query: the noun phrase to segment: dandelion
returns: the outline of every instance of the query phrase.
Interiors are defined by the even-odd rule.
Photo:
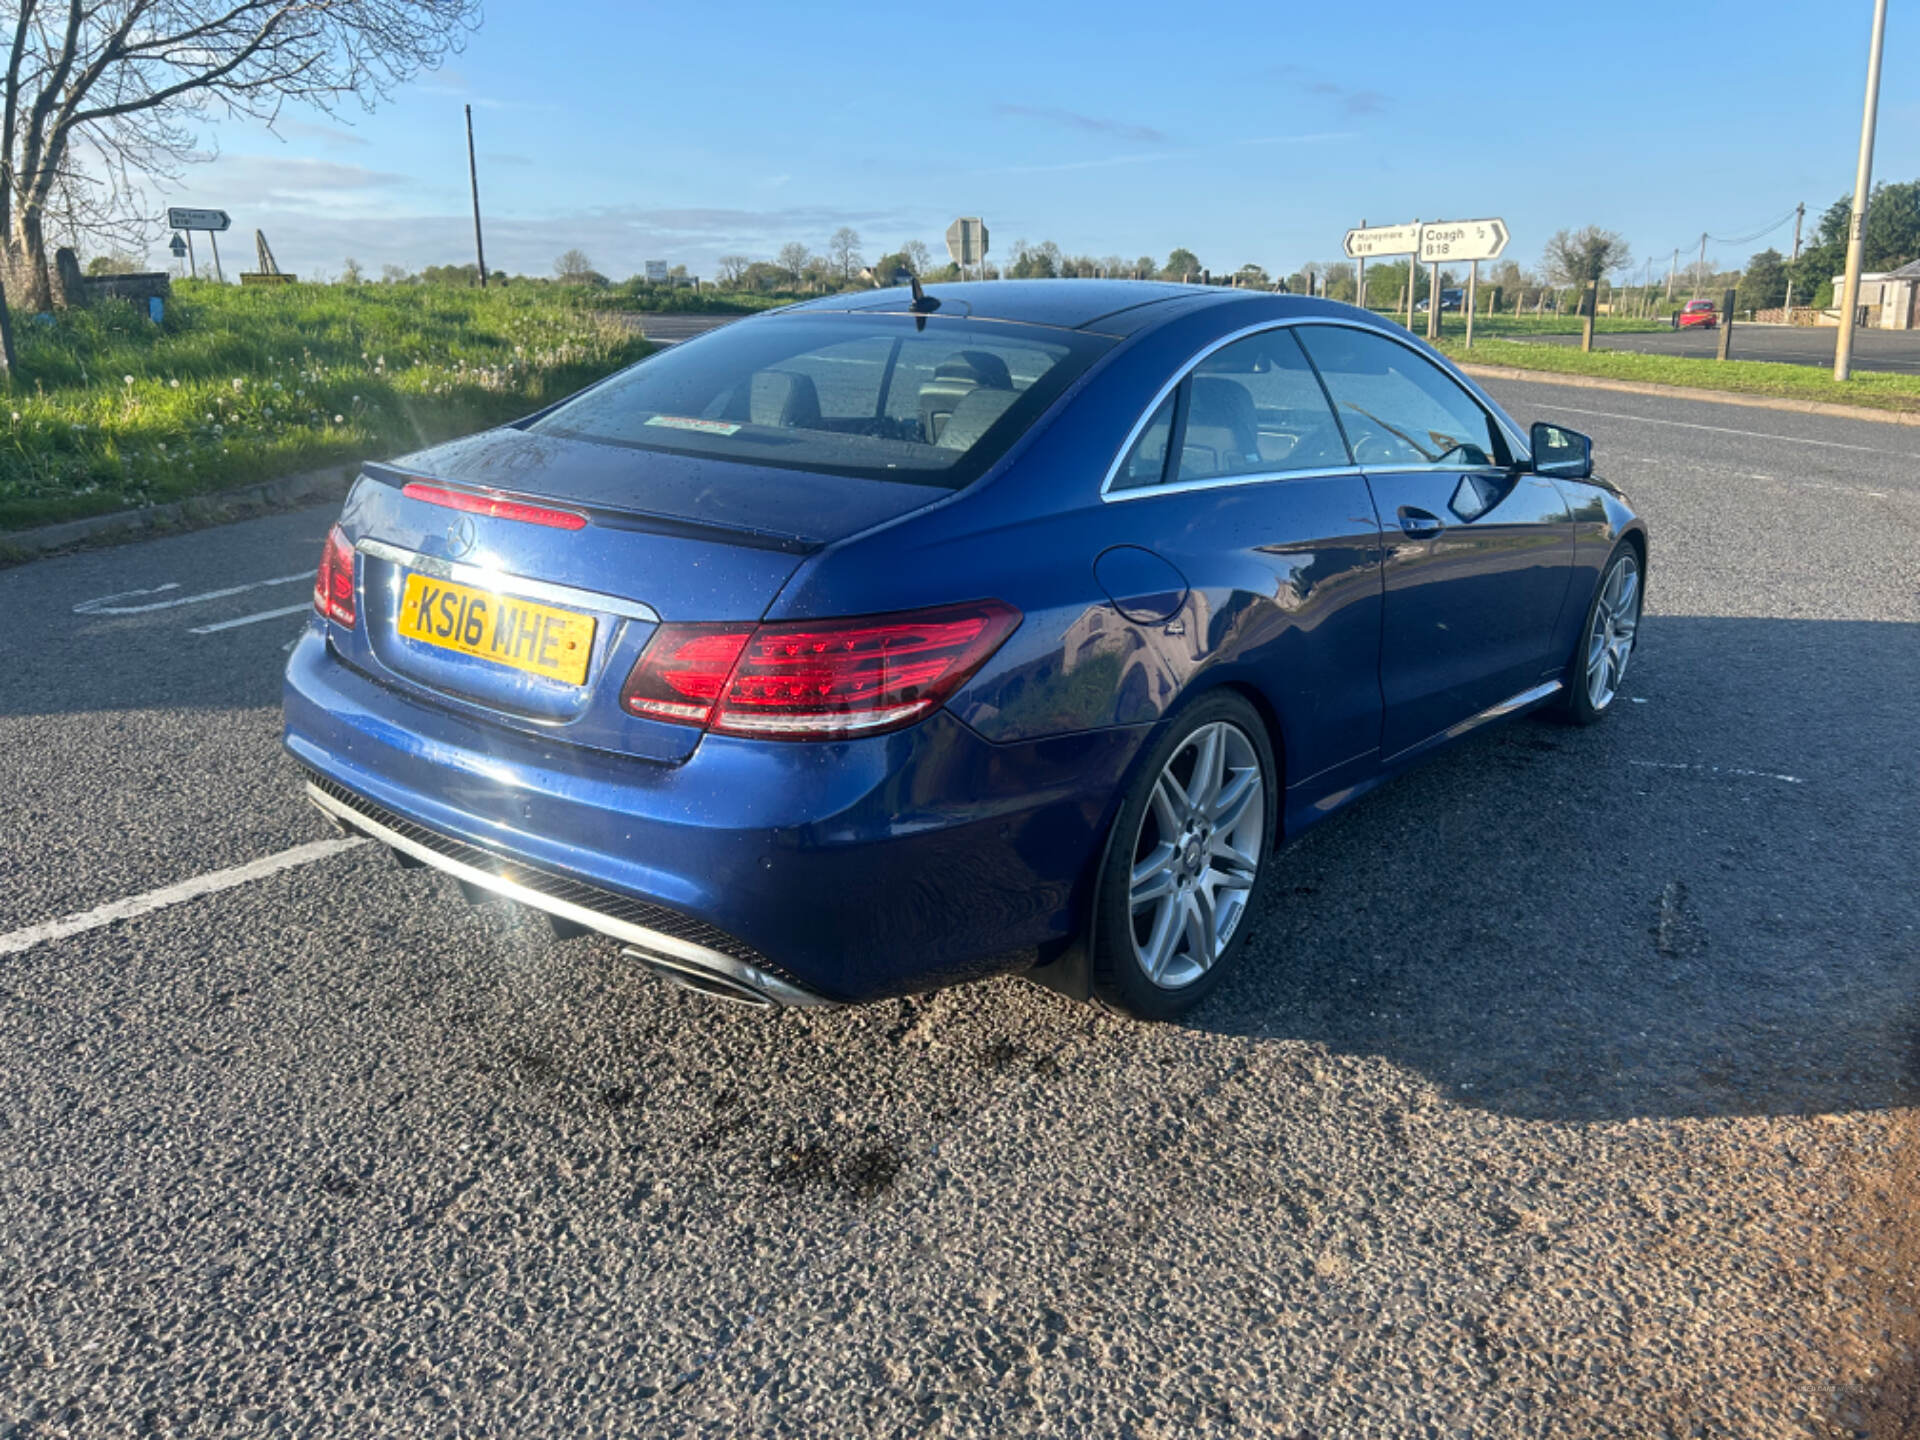
[[[123,377],[123,381],[125,385],[130,386],[134,383],[134,377],[130,374],[128,374]]]
[[[176,378],[170,379],[170,388],[177,390],[180,388],[180,381]]]
[[[340,424],[344,423],[344,417],[340,414],[335,414],[333,420],[335,424]]]
[[[240,377],[234,377],[231,381],[231,387],[236,393],[242,391],[245,383],[244,378]]]
[[[13,422],[17,424],[21,419],[21,414],[17,411],[11,412]]]

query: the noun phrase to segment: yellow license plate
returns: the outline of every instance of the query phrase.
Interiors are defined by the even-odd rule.
[[[431,646],[470,655],[574,685],[584,684],[597,622],[589,616],[415,573],[406,578],[397,625],[401,635]]]

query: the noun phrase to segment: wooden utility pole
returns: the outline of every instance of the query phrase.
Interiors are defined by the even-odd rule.
[[[1806,206],[1802,201],[1796,208],[1794,239],[1787,280],[1784,313],[1785,322],[1791,326],[1792,297],[1793,285],[1792,266],[1797,263],[1801,249],[1802,225]]]
[[[482,236],[480,205],[477,186],[477,172],[471,111],[471,104],[465,107],[465,114],[469,155],[470,181],[472,196],[479,287],[486,288],[488,283],[487,268],[485,264]]]

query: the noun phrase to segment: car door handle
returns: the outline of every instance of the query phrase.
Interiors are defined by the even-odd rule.
[[[1417,507],[1403,506],[1398,510],[1399,522],[1404,532],[1413,537],[1426,538],[1439,534],[1445,527],[1444,523],[1438,516]]]

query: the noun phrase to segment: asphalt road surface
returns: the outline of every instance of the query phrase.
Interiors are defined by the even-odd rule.
[[[1143,1027],[1010,979],[856,1011],[753,1015],[663,987],[595,939],[556,944],[539,921],[331,838],[278,751],[278,674],[329,515],[310,510],[0,571],[0,1058],[0,1436],[762,1436],[1775,1437],[1920,1434],[1912,1196],[1920,1182],[1920,778],[1920,434],[1905,428],[1531,384],[1500,384],[1515,413],[1582,427],[1654,526],[1649,617],[1619,712],[1592,731],[1523,720],[1470,740],[1313,832],[1285,855],[1243,967],[1189,1023]],[[117,922],[77,930],[55,922],[124,900]],[[220,872],[220,887],[182,900],[175,886]]]
[[[1736,322],[1733,331],[1731,359],[1763,361],[1829,368],[1833,365],[1836,328],[1753,325]],[[1718,355],[1719,331],[1699,328],[1684,330],[1621,334],[1596,334],[1595,348],[1649,354],[1713,359]],[[1855,333],[1853,364],[1855,370],[1920,373],[1920,332],[1859,329]],[[1579,334],[1517,337],[1548,344],[1579,345]]]

